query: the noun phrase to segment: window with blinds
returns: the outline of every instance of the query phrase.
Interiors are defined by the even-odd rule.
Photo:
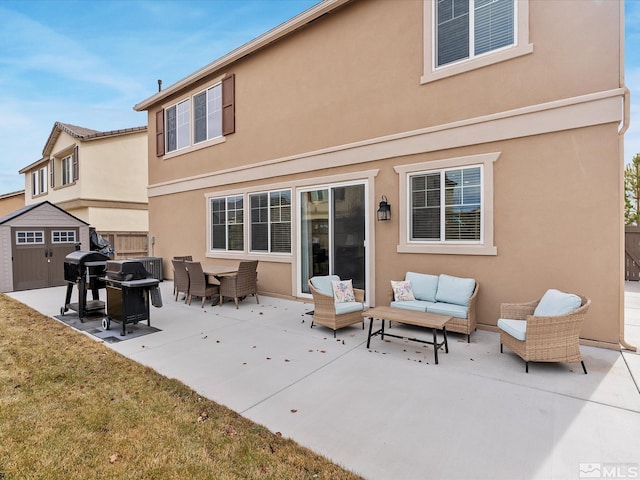
[[[515,44],[515,0],[437,0],[435,20],[436,26],[436,67],[443,66],[457,61],[474,57]]]
[[[473,166],[463,168],[418,173],[409,176],[410,212],[410,241],[447,242],[481,242],[482,208],[482,166]]]
[[[244,251],[244,200],[242,195],[236,195],[227,197],[211,199],[211,250],[240,251]]]
[[[249,194],[249,200],[251,213],[250,230],[250,250],[258,252],[283,253],[291,253],[291,190],[286,190]]]
[[[166,128],[165,128],[167,140],[166,151],[171,152],[189,146],[190,144],[189,134],[190,130],[190,101],[187,99],[165,110],[166,116]]]

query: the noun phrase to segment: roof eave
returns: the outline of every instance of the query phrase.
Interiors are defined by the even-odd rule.
[[[352,0],[323,0],[323,1],[303,12],[295,17],[225,55],[170,86],[137,104],[133,108],[137,111],[144,111],[173,94],[206,77],[212,73],[233,63],[244,57],[253,53],[275,42]]]

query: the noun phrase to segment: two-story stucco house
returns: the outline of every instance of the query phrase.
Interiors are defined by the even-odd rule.
[[[64,123],[56,122],[44,146],[41,159],[23,168],[18,172],[25,175],[25,204],[29,205],[47,200],[94,227],[102,233],[117,232],[123,235],[134,233],[146,233],[148,229],[147,172],[147,126],[103,132]]]
[[[446,0],[327,0],[135,105],[136,110],[149,112],[149,233],[156,238],[155,253],[167,261],[174,255],[190,254],[210,264],[258,258],[259,288],[262,293],[308,299],[307,278],[332,272],[366,290],[369,305],[388,303],[389,281],[402,279],[407,271],[474,277],[479,282],[478,321],[482,328],[495,329],[500,303],[534,300],[552,287],[590,297],[593,303],[581,333],[584,343],[617,348],[622,340],[623,284],[622,137],[628,121],[628,95],[623,76],[623,5],[622,1]],[[391,220],[378,222],[376,214],[383,196],[391,206]]]

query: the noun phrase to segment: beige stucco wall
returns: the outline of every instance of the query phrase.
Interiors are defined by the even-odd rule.
[[[392,206],[392,222],[375,223],[376,204],[370,201],[372,297],[377,304],[386,303],[389,281],[402,278],[407,270],[475,277],[480,283],[478,306],[479,324],[491,329],[496,323],[500,303],[538,299],[547,288],[558,288],[591,297],[593,304],[581,334],[584,339],[617,345],[622,314],[622,193],[619,186],[622,167],[617,129],[622,118],[622,99],[619,91],[621,2],[529,2],[529,30],[533,53],[515,59],[426,84],[420,82],[423,71],[423,1],[355,1],[272,46],[208,77],[188,92],[180,92],[149,110],[150,236],[155,236],[154,255],[165,257],[165,272],[170,272],[170,257],[189,254],[206,263],[238,260],[228,256],[221,260],[206,257],[206,194],[278,182],[296,188],[302,181],[375,170],[368,179],[372,199],[386,194]],[[493,236],[496,255],[474,255],[398,253],[401,222],[398,214],[400,177],[394,166],[495,152],[500,154],[493,167]],[[155,154],[155,112],[196,91],[227,72],[236,74],[236,132],[219,145],[157,158]],[[262,257],[259,269],[260,291],[295,296],[296,251],[294,226],[294,250],[290,258],[273,263]],[[374,142],[372,149],[357,142]],[[420,129],[422,137],[407,134]],[[408,138],[403,144],[395,134]]]
[[[0,217],[8,214],[16,210],[25,206],[25,193],[23,192],[18,194],[12,195],[8,195],[4,198],[0,198]]]
[[[147,135],[145,130],[136,132],[87,140],[77,139],[62,130],[51,150],[51,157],[59,159],[71,154],[75,145],[79,146],[79,179],[75,182],[61,187],[61,169],[58,162],[55,169],[56,187],[52,188],[47,177],[48,192],[35,197],[31,197],[31,172],[25,173],[26,203],[31,204],[47,200],[55,204],[100,230],[107,231],[148,231],[147,192],[147,176],[148,172],[147,159]],[[50,169],[48,160],[36,168],[46,165]]]

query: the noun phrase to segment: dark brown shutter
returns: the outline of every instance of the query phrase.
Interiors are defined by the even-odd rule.
[[[161,111],[156,112],[156,156],[163,156],[165,153],[164,128],[164,109],[159,110]]]
[[[77,144],[74,148],[73,152],[72,161],[72,169],[73,181],[77,181],[79,177],[79,150]]]
[[[222,134],[225,135],[231,134],[235,132],[235,74],[231,74],[222,80]]]
[[[55,187],[55,180],[54,167],[55,161],[54,159],[50,159],[49,170],[50,168],[50,187],[53,188]]]

